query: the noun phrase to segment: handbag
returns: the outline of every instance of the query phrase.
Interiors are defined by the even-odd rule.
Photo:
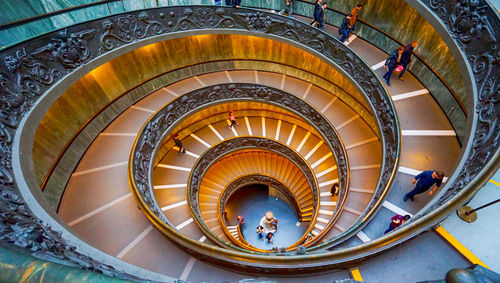
[[[396,72],[400,72],[405,68],[401,65],[397,65],[395,69]]]

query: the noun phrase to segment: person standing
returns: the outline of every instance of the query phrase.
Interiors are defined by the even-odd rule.
[[[234,111],[231,110],[229,113],[229,118],[230,124],[229,128],[232,128],[239,125],[236,121],[235,114],[234,116]]]
[[[274,230],[277,230],[278,228],[278,220],[275,218],[273,218],[271,222],[272,227],[273,225]]]
[[[339,29],[339,33],[341,36],[340,41],[343,42],[348,38],[351,30],[350,23],[352,17],[351,13],[344,18],[342,23]]]
[[[246,223],[243,216],[237,216],[237,220],[239,223],[241,225]]]
[[[324,2],[321,6],[320,12],[318,16],[318,28],[322,30],[324,29],[325,25],[326,10],[327,4],[325,3]]]
[[[400,47],[392,53],[390,57],[388,57],[384,65],[384,66],[387,70],[383,77],[386,81],[386,83],[389,87],[391,85],[390,80],[392,73],[396,67],[401,65],[402,63],[402,56],[405,49],[404,47]]]
[[[285,0],[285,4],[286,4],[284,8],[278,13],[281,15],[283,15],[285,12],[285,10],[288,14],[288,16],[293,18],[293,10],[294,0]]]
[[[178,134],[175,134],[173,138],[175,145],[179,148],[178,152],[179,156],[180,154],[184,154],[186,153],[186,149],[184,147],[182,141],[177,137],[179,137]]]
[[[315,3],[315,7],[313,17],[314,19],[310,24],[313,26],[318,23],[319,16],[321,12],[322,7],[321,6],[322,0],[316,0]]]
[[[388,229],[383,233],[385,234],[393,230],[398,227],[411,218],[411,217],[412,216],[408,215],[403,216],[398,214],[391,218],[391,222]]]
[[[264,227],[259,225],[258,227],[257,225],[256,232],[261,240],[264,240],[264,236],[263,235],[264,231]]]
[[[403,69],[400,74],[399,77],[400,80],[404,81],[404,79],[402,77],[405,72],[407,69],[411,61],[411,56],[412,58],[413,51],[418,45],[418,41],[415,41],[408,45],[407,45],[403,53],[402,58],[402,63]]]
[[[435,183],[435,187],[428,193],[431,195],[436,191],[441,184],[444,176],[444,173],[441,171],[424,171],[416,176],[412,181],[412,184],[416,184],[415,188],[404,196],[403,201],[407,201],[408,197],[413,202],[415,194],[420,194],[428,190]]]

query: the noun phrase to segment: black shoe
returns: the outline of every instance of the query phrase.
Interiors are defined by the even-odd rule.
[[[409,197],[411,201],[414,201],[414,197],[412,196]]]
[[[406,194],[403,199],[404,203],[405,202],[408,200],[408,196]]]

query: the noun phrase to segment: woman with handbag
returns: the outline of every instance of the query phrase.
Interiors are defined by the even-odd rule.
[[[399,47],[398,49],[394,51],[391,55],[386,61],[384,66],[387,70],[386,75],[385,73],[383,77],[386,81],[386,83],[389,87],[391,85],[390,80],[392,73],[395,69],[400,71],[403,69],[402,63],[402,55],[405,49],[404,47]]]

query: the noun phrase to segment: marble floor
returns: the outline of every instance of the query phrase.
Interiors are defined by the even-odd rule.
[[[248,186],[241,189],[232,195],[228,202],[226,209],[229,213],[227,214],[232,218],[229,220],[236,222],[236,217],[240,215],[244,216],[246,222],[242,227],[242,233],[248,243],[258,248],[268,250],[274,247],[287,247],[295,243],[303,235],[308,226],[297,226],[298,219],[292,208],[285,202],[278,198],[269,196],[266,186],[254,185],[256,186]],[[273,245],[266,240],[261,240],[255,230],[266,211],[272,211],[275,217],[278,221],[278,229],[274,234]]]

